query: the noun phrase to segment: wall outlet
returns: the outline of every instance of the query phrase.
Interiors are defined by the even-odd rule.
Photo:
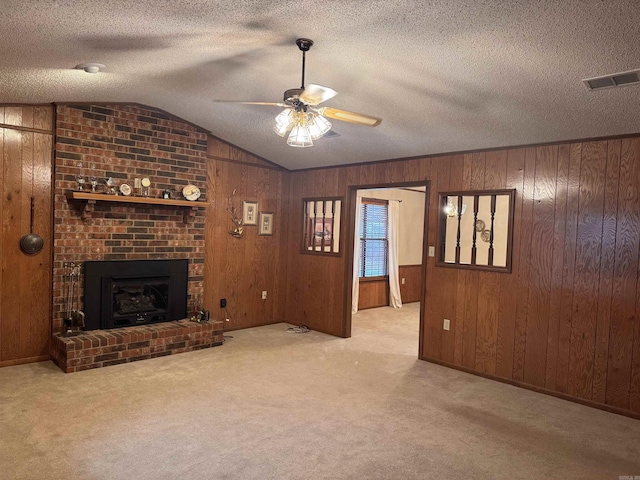
[[[444,319],[443,325],[443,329],[449,331],[450,329],[450,320],[448,319]]]
[[[265,290],[266,291],[262,291],[262,297],[261,295],[262,300],[266,300],[267,298],[267,291]]]
[[[429,258],[430,257],[434,257],[435,255],[435,247],[433,246],[429,246],[428,251]]]
[[[401,282],[402,285],[406,284],[405,283],[405,279],[406,278],[402,277]]]
[[[220,308],[226,308],[227,304],[227,300],[225,298],[221,298],[223,299],[220,299]]]

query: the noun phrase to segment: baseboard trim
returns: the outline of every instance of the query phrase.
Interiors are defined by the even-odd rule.
[[[368,306],[362,307],[358,306],[358,311],[362,311],[375,308],[387,307],[389,306],[388,303],[386,304],[376,304]]]
[[[514,380],[501,377],[491,374],[476,371],[470,368],[458,365],[421,355],[419,358],[425,361],[443,366],[481,377],[522,388],[539,393],[544,394],[565,400],[612,413],[640,420],[640,412],[635,412],[625,409],[577,397],[560,392]]]
[[[43,355],[39,356],[23,358],[19,359],[0,361],[0,367],[12,366],[17,365],[29,363],[33,363],[37,362],[50,360],[50,355],[46,354],[48,355]]]

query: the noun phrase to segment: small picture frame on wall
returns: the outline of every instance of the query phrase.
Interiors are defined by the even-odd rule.
[[[268,236],[273,235],[273,212],[260,212],[259,217],[259,235],[264,236]]]
[[[331,245],[333,234],[333,225],[330,219],[315,218],[313,229],[314,239],[314,246],[325,246]]]
[[[254,226],[258,225],[258,202],[243,201],[243,223],[246,227],[247,225]]]

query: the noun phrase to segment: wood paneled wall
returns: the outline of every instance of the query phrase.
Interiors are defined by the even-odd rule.
[[[51,295],[51,271],[52,213],[51,198],[53,110],[50,106],[0,106],[0,193],[0,220],[2,227],[0,238],[0,366],[47,359],[49,351]],[[29,233],[31,196],[35,198],[34,221],[34,231],[44,239],[44,248],[38,254],[28,255],[21,251],[19,245],[21,237]]]
[[[362,281],[362,278],[359,283],[358,309],[362,310],[390,305],[389,304],[389,279]]]
[[[362,281],[362,278],[359,283],[359,288],[358,309],[361,310],[385,306],[389,306],[389,279],[370,281]],[[399,268],[400,291],[403,304],[421,301],[420,300],[422,265],[401,265]],[[404,278],[405,284],[401,283]]]
[[[222,320],[229,319],[224,328],[231,330],[256,326],[283,321],[284,311],[287,251],[285,247],[288,217],[284,213],[288,198],[283,197],[283,192],[287,192],[289,175],[287,171],[212,137],[208,144],[207,187],[211,201],[206,217],[204,306],[211,311],[214,318]],[[227,200],[235,190],[232,202],[241,217],[243,201],[257,201],[259,211],[274,212],[274,232],[272,236],[258,236],[258,226],[245,226],[243,238],[234,238],[229,233],[232,228],[231,217],[227,210]],[[220,301],[224,297],[227,301],[226,311],[220,308]],[[260,299],[262,290],[267,290],[267,300]]]
[[[515,188],[517,193],[514,233],[513,274],[495,273],[435,267],[433,256],[427,258],[424,321],[421,358],[638,415],[640,408],[640,136],[622,138],[429,157],[371,164],[289,172],[212,137],[208,145],[207,182],[212,204],[207,213],[204,305],[218,318],[229,316],[228,330],[285,321],[339,336],[347,335],[348,295],[345,283],[351,267],[346,264],[346,227],[350,217],[349,187],[430,181],[428,245],[435,245],[438,191],[474,189]],[[1,197],[0,365],[47,358],[51,315],[51,186],[53,113],[51,107],[0,106]],[[342,196],[347,200],[340,257],[300,255],[300,208],[303,197]],[[274,212],[274,236],[258,236],[257,227],[247,226],[242,240],[228,234],[231,224],[226,201],[236,188],[235,205],[241,210],[242,200],[258,200],[260,211]],[[35,231],[45,239],[45,250],[30,257],[19,251],[19,239],[29,231],[29,207],[31,194],[36,198]],[[442,330],[442,318],[451,318],[451,330]],[[228,299],[227,313],[219,307],[220,297]],[[260,300],[261,290],[268,290],[267,301]]]
[[[400,265],[399,267],[400,289],[402,302],[405,303],[419,302],[420,298],[422,283],[422,265]],[[406,283],[402,284],[402,279],[404,278],[405,282]]]
[[[427,259],[425,318],[421,357],[483,374],[627,412],[640,412],[640,290],[639,274],[640,220],[640,138],[636,136],[599,141],[568,143],[404,160],[400,161],[292,172],[290,193],[289,272],[286,319],[300,319],[311,328],[334,335],[345,336],[346,299],[346,244],[341,245],[343,256],[335,258],[298,255],[300,232],[299,206],[303,196],[348,196],[349,187],[426,180],[431,182],[428,234],[428,245],[436,245],[437,191],[475,189],[516,188],[515,230],[512,274],[435,267],[433,256]],[[451,330],[442,330],[443,318],[451,318]]]

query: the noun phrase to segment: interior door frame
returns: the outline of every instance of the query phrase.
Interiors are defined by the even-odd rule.
[[[425,186],[425,201],[423,231],[420,307],[418,358],[422,358],[423,354],[425,315],[426,291],[426,282],[428,250],[429,213],[431,184],[430,180],[426,180],[362,185],[349,185],[348,190],[346,210],[348,214],[346,218],[346,240],[345,282],[342,337],[347,338],[351,337],[352,317],[352,294],[353,272],[356,207],[357,190],[388,188],[401,188],[421,186]]]

